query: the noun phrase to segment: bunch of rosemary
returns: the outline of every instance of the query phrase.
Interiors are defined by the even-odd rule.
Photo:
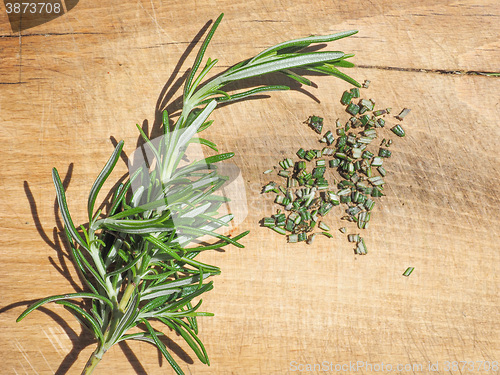
[[[178,375],[184,373],[159,338],[165,334],[151,326],[152,319],[181,335],[203,363],[209,364],[208,356],[198,334],[197,317],[213,314],[198,311],[202,301],[192,302],[195,298],[212,289],[212,281],[206,281],[209,277],[221,273],[218,267],[194,260],[203,251],[219,248],[230,244],[243,247],[238,241],[249,232],[245,232],[231,238],[215,231],[232,221],[232,215],[220,216],[217,211],[225,199],[215,194],[227,179],[217,173],[216,163],[231,158],[233,153],[220,154],[180,166],[189,143],[198,142],[217,151],[216,144],[195,135],[213,124],[208,118],[219,103],[240,100],[265,91],[290,89],[282,85],[267,85],[232,94],[223,90],[228,83],[273,72],[279,72],[303,84],[312,85],[309,80],[296,72],[295,68],[339,77],[357,85],[353,79],[339,71],[336,67],[352,67],[352,63],[345,60],[353,55],[340,52],[306,52],[302,50],[312,44],[328,42],[353,35],[356,30],[325,36],[313,36],[281,43],[235,65],[214,78],[201,84],[217,61],[209,58],[202,70],[197,74],[209,43],[222,18],[222,13],[212,27],[203,43],[184,86],[182,111],[172,127],[169,123],[169,117],[166,110],[163,114],[164,137],[155,144],[139,129],[155,160],[150,166],[139,168],[129,177],[127,182],[119,184],[113,193],[107,213],[94,209],[98,193],[119,159],[123,146],[120,142],[92,186],[88,200],[88,225],[76,228],[69,213],[64,190],[57,170],[53,169],[53,177],[60,209],[75,265],[85,282],[88,292],[58,295],[45,298],[28,307],[19,317],[18,321],[47,302],[55,302],[64,306],[86,327],[95,335],[98,344],[82,373],[91,374],[106,351],[123,340],[141,340],[156,345]],[[210,245],[200,244],[197,239],[208,235],[218,240]],[[86,299],[87,304],[75,303],[74,299]],[[138,181],[140,187],[132,189],[133,184]]]

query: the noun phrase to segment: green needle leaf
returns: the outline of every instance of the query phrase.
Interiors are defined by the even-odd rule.
[[[236,101],[244,99],[257,94],[269,91],[282,91],[291,89],[287,86],[281,85],[272,85],[268,86],[259,87],[246,91],[240,93],[236,93],[228,96],[221,96],[214,98],[218,102],[227,103]],[[206,102],[202,102],[199,104],[203,104]]]
[[[222,19],[224,14],[221,13],[210,30],[198,53],[190,73],[186,81],[184,91],[184,98],[186,101],[188,92],[191,90],[191,84],[198,69],[200,65],[206,50],[216,30]]]
[[[83,324],[84,324],[92,330],[98,338],[101,343],[105,342],[99,323],[89,314],[84,310],[78,306],[68,301],[60,300],[55,303],[63,305],[69,309],[73,310],[72,312],[75,316],[81,320]]]
[[[250,66],[243,67],[231,73],[224,77],[224,82],[230,82],[257,76],[274,72],[293,68],[306,66],[312,64],[317,64],[323,62],[335,61],[343,57],[345,53],[339,52],[315,52],[313,53],[305,53],[293,57],[280,59]]]
[[[93,185],[90,192],[88,202],[88,212],[89,220],[91,223],[93,216],[93,212],[95,201],[100,190],[102,186],[114,168],[120,156],[124,143],[123,141],[120,141],[106,164],[98,176]]]
[[[343,38],[351,36],[357,33],[357,30],[351,30],[334,34],[322,36],[313,36],[302,38],[292,40],[284,42],[269,48],[263,51],[250,60],[249,64],[253,63],[258,60],[275,52],[285,50],[291,47],[299,47],[304,48],[314,43],[322,43],[334,41]]]
[[[209,147],[215,151],[218,152],[218,150],[216,144],[204,138],[198,137],[194,137],[188,142],[191,143],[198,143]]]
[[[35,303],[31,305],[17,318],[16,322],[20,321],[31,312],[46,303],[61,300],[65,300],[77,298],[87,298],[96,299],[101,301],[107,304],[112,308],[113,304],[108,298],[103,296],[90,293],[69,293],[71,294],[57,295],[53,296],[42,299]]]
[[[167,350],[164,344],[160,341],[156,332],[152,327],[149,322],[145,319],[142,319],[143,324],[144,323],[154,342],[163,355],[167,360],[174,370],[178,375],[184,375],[184,372],[182,370]]]
[[[182,320],[175,318],[171,320],[163,318],[159,318],[160,321],[180,334],[192,349],[202,363],[209,365],[209,361],[208,356],[204,347],[197,335],[193,332],[187,327],[182,327]]]
[[[53,168],[52,175],[53,180],[56,190],[57,198],[59,206],[63,219],[65,226],[71,235],[71,236],[78,244],[84,248],[89,251],[89,247],[83,240],[76,230],[70,215],[67,205],[66,198],[63,186],[57,170],[56,168]]]

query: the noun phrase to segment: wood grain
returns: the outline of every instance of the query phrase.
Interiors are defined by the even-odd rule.
[[[225,17],[207,53],[220,59],[218,72],[272,44],[296,37],[359,28],[357,36],[337,42],[332,48],[356,53],[351,76],[373,81],[368,93],[380,107],[413,108],[406,120],[407,137],[395,143],[386,178],[389,188],[364,235],[371,253],[356,258],[343,235],[318,239],[313,246],[289,245],[278,235],[259,226],[258,221],[275,210],[268,197],[260,195],[260,187],[268,181],[261,172],[301,146],[313,147],[315,141],[302,123],[311,113],[322,115],[328,127],[339,117],[346,118],[337,100],[349,84],[327,77],[315,78],[318,88],[272,94],[270,99],[243,102],[218,109],[206,137],[217,141],[221,151],[234,151],[244,179],[249,212],[240,230],[251,230],[243,249],[228,248],[224,253],[204,254],[204,259],[221,267],[223,274],[215,279],[215,289],[204,298],[204,310],[214,312],[216,317],[201,319],[201,333],[213,365],[203,366],[177,336],[170,347],[187,374],[293,374],[292,362],[347,364],[353,362],[424,365],[395,373],[428,373],[428,361],[500,361],[500,255],[497,244],[500,235],[499,78],[472,72],[500,72],[498,5],[495,1],[402,1],[398,2],[264,1],[247,2],[211,1],[81,1],[68,15],[20,33],[12,33],[2,4],[0,8],[0,127],[1,154],[0,267],[0,355],[3,374],[79,374],[95,345],[91,339],[62,307],[49,305],[16,325],[15,320],[30,301],[52,294],[74,291],[81,287],[60,239],[61,229],[50,172],[55,165],[66,180],[69,205],[76,223],[85,223],[87,194],[93,181],[113,149],[112,138],[124,139],[127,156],[137,147],[136,122],[152,128],[159,99],[166,92],[171,100],[179,97],[178,81],[193,61],[204,25],[224,10]],[[111,349],[94,373],[173,374],[152,345],[133,343]],[[442,366],[437,373],[500,373],[496,371],[445,371]],[[410,278],[400,276],[409,264],[416,268]],[[123,162],[113,175],[117,178],[127,171]],[[342,224],[331,214],[330,222],[335,229]],[[362,367],[357,373],[368,374],[375,372]]]

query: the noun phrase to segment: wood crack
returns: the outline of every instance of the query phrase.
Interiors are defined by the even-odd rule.
[[[66,33],[39,33],[21,34],[22,37],[27,37],[46,36],[56,36],[77,35],[104,35],[107,33],[93,32],[68,32]],[[0,38],[18,38],[20,34],[15,34],[17,35],[0,35]]]
[[[363,69],[373,69],[386,70],[408,72],[428,73],[441,74],[464,75],[478,75],[496,77],[500,77],[500,72],[485,71],[473,70],[457,70],[435,69],[409,68],[401,67],[387,66],[367,65],[357,64],[356,67]]]
[[[25,81],[20,81],[18,82],[0,82],[0,85],[15,85],[29,83]]]

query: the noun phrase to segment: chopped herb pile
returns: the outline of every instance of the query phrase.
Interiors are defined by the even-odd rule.
[[[305,123],[322,137],[318,141],[325,146],[307,150],[301,147],[296,153],[297,160],[286,158],[278,163],[278,166],[263,173],[269,174],[276,170],[281,183],[271,181],[263,187],[262,193],[272,192],[276,194],[274,202],[282,207],[273,216],[263,218],[262,224],[280,234],[287,235],[289,243],[305,242],[310,245],[319,233],[331,238],[330,227],[324,220],[326,216],[334,207],[339,206],[343,211],[341,219],[358,224],[357,229],[367,229],[377,200],[384,195],[385,176],[387,172],[384,166],[385,160],[392,156],[390,148],[393,139],[384,138],[377,147],[374,141],[386,125],[386,116],[391,113],[391,108],[379,109],[375,110],[375,100],[360,98],[360,88],[353,88],[344,92],[340,100],[347,113],[351,115],[344,125],[338,119],[334,130],[323,131],[326,126],[322,117],[315,115],[309,117]],[[355,253],[361,255],[367,254],[367,249],[364,239],[358,234],[348,234],[348,241],[356,244]],[[400,123],[390,128],[393,134],[403,138],[406,134]],[[406,108],[394,119],[401,120],[411,111]],[[368,88],[370,81],[366,80],[363,85],[364,89]],[[346,233],[348,229],[341,227],[339,232]]]

